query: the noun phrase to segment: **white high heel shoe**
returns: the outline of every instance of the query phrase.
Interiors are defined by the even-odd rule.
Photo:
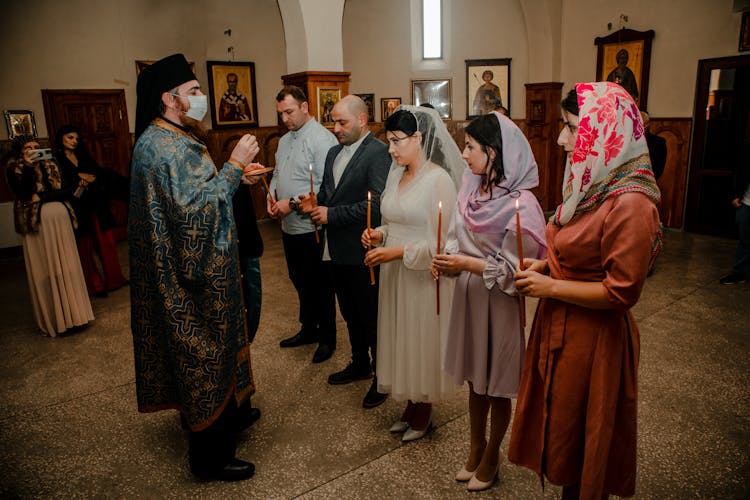
[[[396,433],[405,432],[409,427],[409,426],[408,422],[402,421],[397,421],[390,427],[389,431],[392,433]]]
[[[478,479],[472,473],[472,477],[469,480],[467,487],[467,491],[483,491],[490,488],[494,484],[498,477],[498,470],[496,469],[491,479],[485,482]]]
[[[474,475],[474,471],[468,471],[465,466],[460,470],[459,470],[455,477],[455,480],[459,482],[466,482],[471,480],[471,479]]]
[[[410,428],[405,432],[402,438],[402,442],[405,442],[417,440],[423,437],[432,430],[432,422],[431,419],[425,429],[421,430],[417,430]]]

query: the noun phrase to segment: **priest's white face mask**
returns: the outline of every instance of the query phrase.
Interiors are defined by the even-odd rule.
[[[202,121],[206,114],[208,109],[207,95],[189,95],[169,94],[178,98],[187,98],[189,105],[189,109],[183,113],[188,117],[198,121]]]

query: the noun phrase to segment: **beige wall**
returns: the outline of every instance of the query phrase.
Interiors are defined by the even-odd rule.
[[[465,59],[511,57],[511,108],[514,118],[525,117],[524,82],[551,80],[563,81],[568,89],[574,82],[594,79],[596,60],[594,37],[608,35],[606,24],[611,21],[617,29],[620,12],[628,15],[630,29],[655,29],[648,105],[653,116],[691,116],[698,59],[736,55],[740,13],[732,13],[732,0],[631,0],[626,3],[614,0],[450,0],[451,58],[444,70],[413,69],[410,0],[346,0],[342,28],[345,71],[352,72],[351,92],[375,92],[377,107],[381,97],[400,97],[410,103],[410,79],[452,77],[453,118],[464,118],[466,111]],[[4,34],[0,50],[0,109],[30,109],[35,112],[40,136],[46,136],[40,88],[125,88],[131,130],[134,124],[135,100],[135,59],[154,59],[180,50],[197,63],[198,78],[206,85],[205,60],[229,60],[228,47],[233,46],[236,61],[255,61],[260,125],[276,124],[274,95],[280,86],[280,76],[286,73],[286,47],[281,15],[276,0],[65,0],[30,0],[26,2],[2,2],[0,9],[0,32]],[[8,137],[4,126],[0,125],[0,140]],[[231,38],[222,32],[231,27]]]
[[[629,16],[628,28],[641,31],[651,29],[655,30],[652,52],[648,104],[650,115],[658,117],[691,117],[693,110],[698,59],[738,55],[740,13],[732,13],[732,0],[630,0],[626,2],[607,0],[563,0],[562,31],[561,77],[567,90],[574,82],[593,80],[596,69],[596,54],[595,37],[608,35],[607,22],[613,22],[613,31],[618,29],[618,20],[621,12]]]
[[[2,2],[0,9],[0,31],[5,36],[0,48],[0,109],[31,109],[35,114],[39,136],[47,136],[40,89],[125,88],[130,128],[134,128],[136,74],[134,60],[157,59],[175,52],[182,52],[196,64],[197,76],[207,89],[205,60],[230,60],[227,47],[234,46],[235,60],[252,61],[256,64],[259,117],[261,126],[276,124],[274,94],[281,87],[280,76],[286,72],[285,47],[281,17],[275,0],[64,0],[28,0],[24,2]],[[7,129],[1,126],[0,139],[7,139]],[[227,27],[233,29],[231,38],[222,34]]]
[[[559,0],[452,0],[450,25],[452,42],[449,70],[421,71],[413,68],[411,61],[411,13],[408,0],[348,0],[345,5],[343,33],[345,70],[352,73],[351,92],[374,92],[377,106],[381,97],[401,97],[404,103],[411,102],[409,79],[453,77],[453,118],[466,117],[466,94],[465,59],[511,57],[511,111],[514,118],[525,118],[524,83],[543,81],[563,81],[567,90],[574,82],[594,80],[596,68],[595,37],[608,35],[619,28],[619,17],[622,12],[630,18],[626,27],[637,30],[656,30],[652,52],[649,92],[649,112],[656,117],[688,117],[692,115],[698,59],[738,55],[737,50],[741,13],[732,13],[732,0]],[[608,22],[613,23],[613,31],[606,30]]]
[[[430,70],[415,69],[412,65],[412,24],[410,4],[408,0],[348,0],[345,5],[343,22],[344,70],[352,73],[350,89],[352,93],[375,93],[376,118],[379,119],[380,99],[386,97],[401,97],[403,103],[411,103],[410,80],[420,78],[452,78],[452,115],[454,119],[466,118],[466,72],[465,59],[504,58],[511,57],[511,108],[513,117],[523,117],[525,112],[524,84],[528,76],[527,40],[523,14],[518,0],[490,0],[452,1],[451,16],[448,20],[452,43],[449,64],[446,69]]]

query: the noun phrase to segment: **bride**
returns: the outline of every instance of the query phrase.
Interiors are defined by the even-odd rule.
[[[455,390],[452,381],[441,369],[452,298],[452,283],[433,281],[430,270],[431,261],[436,252],[439,231],[440,241],[444,243],[456,202],[457,187],[465,166],[457,147],[435,109],[402,105],[385,121],[386,136],[393,161],[381,200],[382,226],[363,232],[362,245],[377,245],[365,255],[365,264],[372,266],[381,265],[378,320],[377,369],[378,391],[391,394],[398,401],[408,401],[401,418],[390,428],[390,432],[403,432],[403,442],[421,438],[432,428],[431,407],[432,403],[453,394]],[[440,311],[438,315],[436,289],[439,295]],[[442,218],[438,213],[442,205]]]

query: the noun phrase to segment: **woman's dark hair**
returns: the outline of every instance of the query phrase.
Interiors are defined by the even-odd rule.
[[[385,126],[385,131],[401,131],[407,134],[407,136],[412,136],[418,129],[416,117],[411,112],[402,109],[395,112],[386,119]]]
[[[578,103],[576,88],[572,88],[569,92],[565,98],[561,102],[561,107],[568,112],[578,117],[580,111]]]
[[[58,129],[55,135],[54,150],[59,155],[64,154],[63,137],[66,135],[74,132],[78,134],[78,141],[74,153],[80,164],[88,164],[94,162],[81,136],[80,129],[74,125],[69,124],[65,124]],[[58,159],[60,162],[60,158],[58,155]]]
[[[78,145],[75,150],[78,150],[81,144],[80,130],[73,125],[69,124],[65,124],[60,127],[57,131],[55,135],[54,146],[55,150],[59,152],[63,152],[64,148],[63,143],[63,137],[68,134],[76,132],[79,136],[78,141]]]
[[[30,142],[38,142],[34,136],[25,134],[14,137],[12,144],[12,150],[16,157],[21,158],[23,149],[26,144]]]
[[[497,187],[504,178],[504,167],[502,157],[503,149],[501,127],[497,117],[493,114],[487,114],[474,119],[465,129],[465,133],[476,141],[487,156],[489,162],[490,149],[495,150],[495,157],[491,164],[483,182],[484,187],[488,189],[491,183]]]
[[[441,151],[441,144],[439,140],[435,135],[435,127],[433,122],[427,118],[426,114],[420,113],[420,120],[411,112],[403,109],[397,111],[387,118],[384,129],[387,131],[402,131],[408,136],[413,136],[418,130],[421,134],[420,145],[430,155],[429,159],[431,162],[446,168],[444,156]]]

